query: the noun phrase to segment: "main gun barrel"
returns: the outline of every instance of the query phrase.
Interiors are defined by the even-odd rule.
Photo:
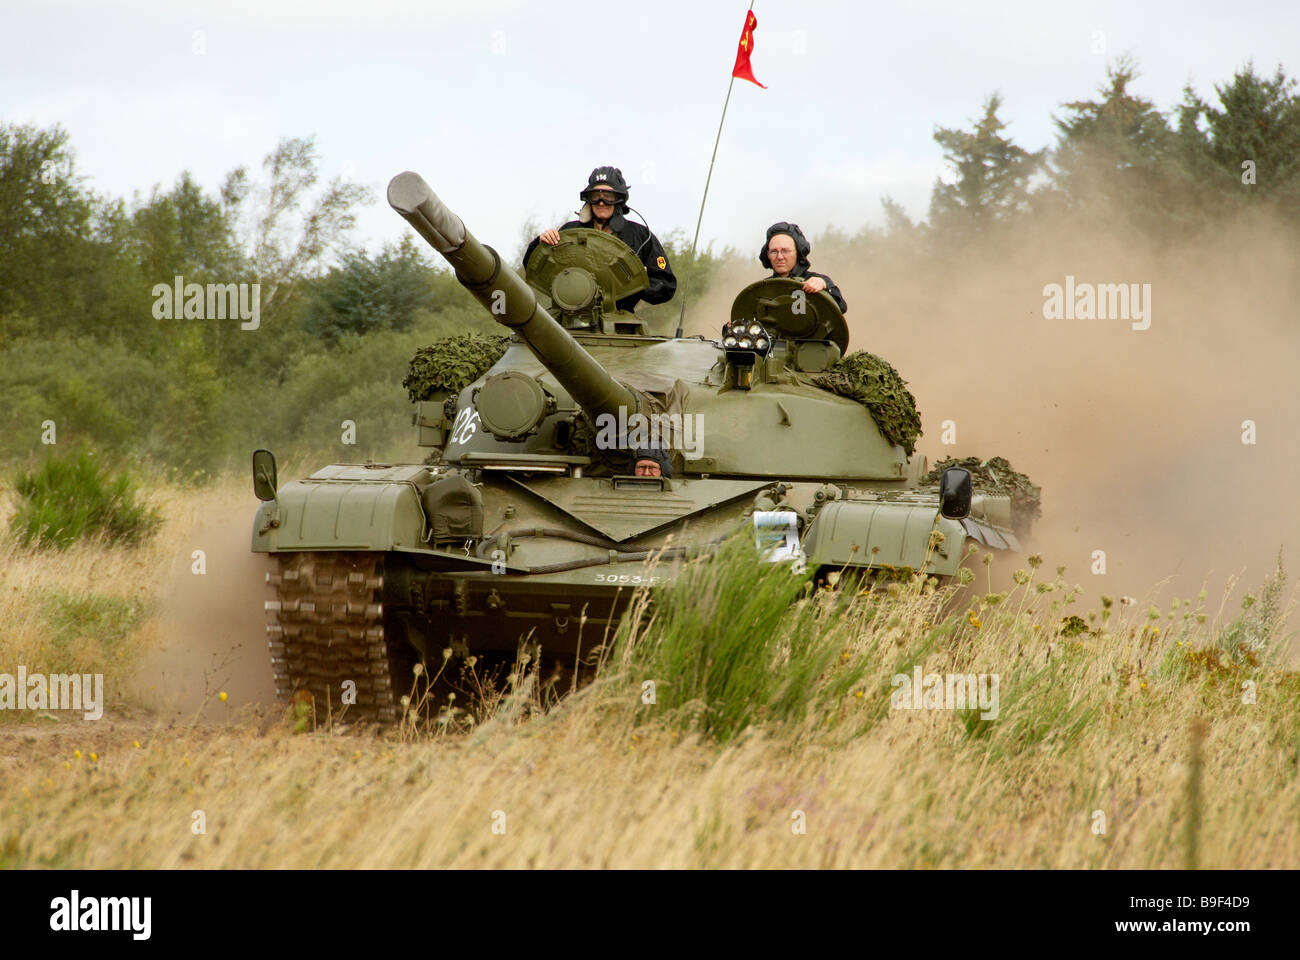
[[[535,293],[513,269],[506,265],[491,247],[480,243],[465,227],[463,221],[449,210],[417,173],[404,172],[391,179],[387,192],[388,203],[454,268],[458,281],[486,307],[497,322],[519,333],[528,346],[578,404],[592,418],[606,413],[617,418],[620,407],[629,415],[638,410],[636,393],[614,379],[537,301]]]

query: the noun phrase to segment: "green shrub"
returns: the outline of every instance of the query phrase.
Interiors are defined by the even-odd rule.
[[[135,484],[125,471],[112,478],[84,450],[74,458],[50,457],[35,473],[19,472],[15,486],[21,502],[11,522],[11,529],[23,545],[53,546],[64,549],[79,539],[101,536],[111,542],[138,544],[153,533],[161,521],[157,509],[137,503]]]

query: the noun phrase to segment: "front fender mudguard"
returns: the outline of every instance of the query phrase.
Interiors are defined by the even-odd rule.
[[[255,518],[252,534],[252,552],[270,552],[312,550],[340,550],[385,551],[396,548],[420,548],[425,531],[425,518],[418,489],[410,482],[380,482],[345,480],[307,480],[285,484],[278,492],[276,500],[262,504]]]

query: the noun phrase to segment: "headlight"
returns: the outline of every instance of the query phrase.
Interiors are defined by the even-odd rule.
[[[752,359],[744,361],[734,355],[735,351],[753,351],[763,357],[772,349],[772,341],[761,323],[756,320],[735,319],[723,324],[721,331],[722,346],[733,353],[732,362],[753,363]]]

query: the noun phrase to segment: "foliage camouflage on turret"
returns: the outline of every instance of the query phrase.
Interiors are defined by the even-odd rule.
[[[1026,530],[1035,518],[1041,514],[1040,501],[1040,487],[1032,483],[1027,476],[1016,471],[1004,457],[994,457],[984,461],[974,456],[960,459],[948,458],[939,462],[919,481],[923,485],[932,484],[937,486],[944,470],[953,467],[961,467],[970,471],[974,488],[990,493],[1009,496],[1011,501],[1013,524],[1017,530]]]
[[[823,373],[810,378],[815,385],[859,402],[868,409],[884,437],[891,443],[900,444],[909,456],[914,452],[916,439],[922,433],[920,416],[915,400],[898,372],[886,361],[866,351],[857,351],[837,361]]]
[[[444,392],[455,395],[483,374],[503,355],[510,340],[509,336],[468,334],[442,338],[416,352],[410,362],[408,374],[401,384],[407,389],[411,402],[433,399],[434,394]]]

